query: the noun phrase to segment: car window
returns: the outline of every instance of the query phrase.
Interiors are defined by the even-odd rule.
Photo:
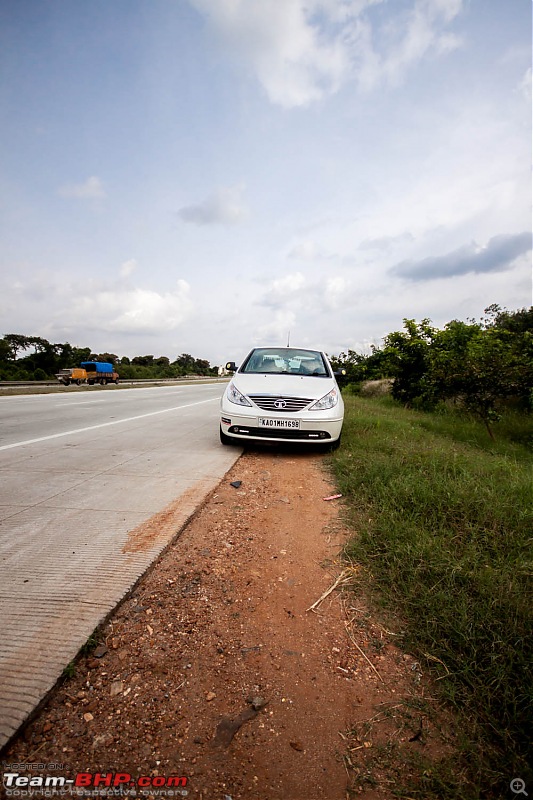
[[[305,350],[294,348],[257,348],[251,352],[239,370],[242,373],[267,373],[301,375],[320,377],[330,377],[330,372],[323,356],[319,351]]]

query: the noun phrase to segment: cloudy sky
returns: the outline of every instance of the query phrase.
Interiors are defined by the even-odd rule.
[[[1,217],[0,334],[16,332],[130,356],[144,354],[175,356],[185,351],[216,364],[243,356],[253,344],[286,343],[317,346],[334,355],[351,348],[363,353],[390,331],[401,328],[403,317],[430,318],[438,326],[454,318],[479,318],[491,302],[514,310],[531,302],[531,0],[26,0],[0,0]]]

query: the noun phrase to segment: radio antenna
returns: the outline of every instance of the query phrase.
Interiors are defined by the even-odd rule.
[[[290,345],[290,331],[289,329],[287,340],[287,347],[291,346]]]

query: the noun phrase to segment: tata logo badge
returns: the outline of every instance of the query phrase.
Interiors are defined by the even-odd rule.
[[[274,407],[279,410],[283,409],[285,408],[287,404],[285,400],[281,399],[278,399],[274,401]]]

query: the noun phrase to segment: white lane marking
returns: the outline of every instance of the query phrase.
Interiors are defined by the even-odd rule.
[[[153,416],[180,410],[191,407],[211,402],[219,401],[219,397],[215,397],[209,399],[157,411],[147,413],[140,415],[81,428],[24,441],[18,442],[12,444],[0,446],[0,451],[40,442],[54,439],[70,435],[98,429],[141,419]]]

